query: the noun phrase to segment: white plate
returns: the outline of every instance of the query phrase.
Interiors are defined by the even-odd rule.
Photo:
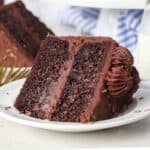
[[[117,117],[111,119],[99,121],[93,123],[87,124],[75,123],[55,122],[51,121],[48,122],[43,120],[30,117],[22,114],[17,111],[14,107],[14,105],[15,99],[19,92],[25,80],[26,79],[22,79],[8,84],[0,88],[0,115],[1,117],[14,122],[25,125],[34,127],[46,129],[58,131],[71,132],[82,132],[98,130],[115,127],[135,122],[142,119],[146,117],[150,114],[150,82],[142,82],[139,89],[135,95],[136,100],[131,104],[127,111],[121,114]]]

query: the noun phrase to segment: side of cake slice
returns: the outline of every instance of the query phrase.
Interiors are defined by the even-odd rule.
[[[0,9],[0,40],[1,38],[0,45],[0,56],[1,60],[0,63],[3,63],[3,61],[9,61],[7,62],[17,61],[16,66],[31,66],[38,51],[42,40],[45,38],[48,33],[53,34],[54,33],[50,30],[34,16],[31,12],[27,10],[23,3],[20,0],[16,2],[5,6]]]
[[[132,101],[133,93],[137,90],[139,81],[138,73],[133,65],[133,59],[129,51],[125,48],[119,46],[113,39],[105,37],[54,37],[50,36],[45,39],[42,45],[35,62],[30,75],[26,81],[16,101],[15,106],[18,110],[33,117],[55,121],[76,122],[87,122],[108,119],[125,110]]]

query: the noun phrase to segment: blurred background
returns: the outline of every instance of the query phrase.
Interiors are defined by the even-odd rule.
[[[150,40],[150,27],[149,29],[150,23],[150,9],[149,0],[140,0],[136,1],[132,0],[93,0],[95,1],[87,0],[28,0],[22,0],[25,4],[28,9],[32,11],[34,15],[39,17],[39,19],[45,23],[48,27],[54,31],[56,35],[81,35],[104,36],[110,36],[114,38],[119,44],[128,48],[134,56],[135,60],[135,63],[138,67],[140,72],[144,79],[150,79],[150,74],[148,71],[150,67],[144,64],[150,64],[150,53],[148,49],[150,48],[149,44]],[[15,0],[5,0],[6,5],[7,4]]]
[[[60,21],[59,15],[61,14],[61,11],[65,9],[68,5],[64,4],[60,4],[58,3],[52,2],[45,0],[22,0],[28,9],[43,22],[50,28],[54,30],[54,32],[58,35],[64,35],[77,34],[75,30],[74,29],[67,26],[61,24]],[[7,4],[15,1],[17,0],[5,0],[5,4]]]

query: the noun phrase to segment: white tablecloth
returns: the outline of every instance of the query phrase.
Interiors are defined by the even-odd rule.
[[[34,128],[20,125],[6,121],[2,119],[0,119],[0,149],[3,150],[28,150],[32,149],[40,150],[40,149],[44,150],[48,150],[52,149],[53,150],[56,148],[69,148],[67,149],[76,148],[91,148],[112,147],[125,147],[150,146],[150,117],[143,120],[133,124],[121,127],[110,129],[99,131],[88,133],[62,133],[49,131],[47,130]]]

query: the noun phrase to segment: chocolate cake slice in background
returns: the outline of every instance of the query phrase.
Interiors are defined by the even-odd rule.
[[[57,37],[49,36],[43,42],[30,75],[26,81],[17,98],[15,106],[20,112],[29,114],[33,117],[55,121],[74,122],[88,122],[111,118],[117,114],[125,110],[132,101],[133,93],[137,90],[139,81],[138,73],[133,65],[133,59],[129,51],[125,48],[119,46],[113,39],[105,37]]]
[[[32,66],[35,57],[39,49],[41,42],[46,36],[49,32],[49,34],[53,34],[53,32],[47,28],[44,24],[39,21],[37,17],[34,16],[31,12],[27,10],[23,3],[20,1],[16,2],[5,6],[0,9],[0,60],[0,64],[1,64],[5,61],[9,62],[7,63],[12,63],[12,61],[17,61],[16,66]]]

